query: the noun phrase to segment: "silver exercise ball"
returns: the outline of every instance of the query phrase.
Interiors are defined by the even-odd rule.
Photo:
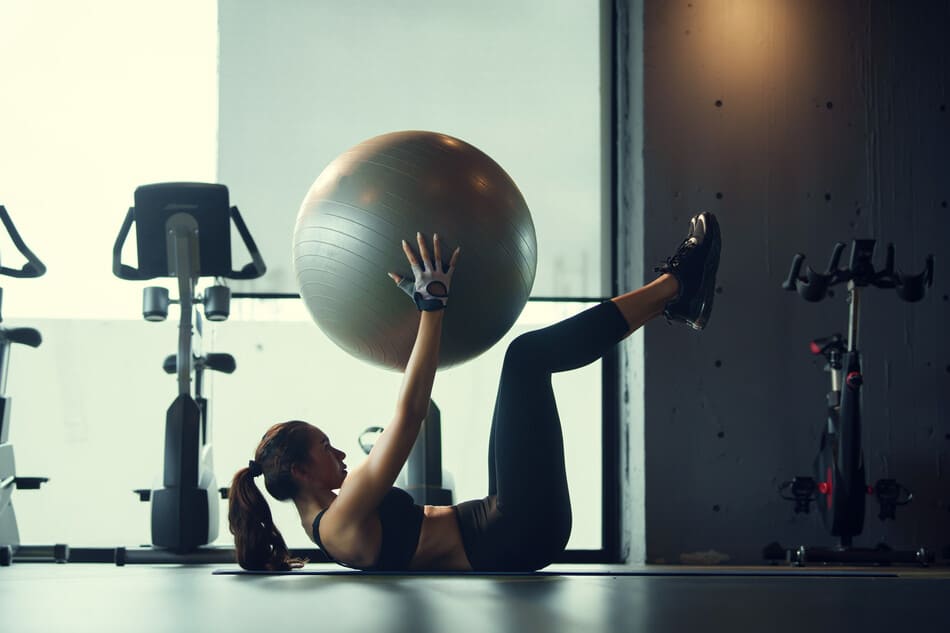
[[[405,238],[417,252],[416,231],[426,234],[431,249],[431,234],[439,234],[445,263],[457,245],[462,248],[443,325],[440,367],[448,367],[472,359],[491,347],[509,330],[523,309],[534,282],[537,258],[536,234],[527,204],[514,182],[496,162],[472,145],[447,135],[423,131],[405,131],[378,136],[358,144],[331,162],[313,183],[300,207],[294,232],[294,264],[299,291],[314,321],[335,344],[356,358],[394,369],[405,368],[418,328],[419,314],[412,300],[386,275],[390,271],[411,277],[411,271],[400,245]]]

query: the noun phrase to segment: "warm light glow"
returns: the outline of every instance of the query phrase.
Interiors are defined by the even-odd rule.
[[[471,177],[471,181],[476,189],[483,192],[489,190],[491,186],[491,181],[482,174],[474,173]]]
[[[379,190],[374,187],[368,187],[362,191],[359,196],[359,201],[361,205],[368,206],[374,204],[379,198]]]
[[[723,97],[722,84],[743,86],[752,88],[760,81],[782,81],[775,76],[784,76],[792,69],[808,63],[808,43],[795,17],[802,12],[795,9],[796,4],[777,0],[736,0],[729,3],[718,4],[715,9],[695,3],[688,13],[685,28],[691,32],[687,39],[700,45],[702,57],[717,58],[716,66],[728,69],[726,74],[709,73],[709,80],[718,82],[720,88],[711,93]],[[726,107],[733,105],[726,99]]]

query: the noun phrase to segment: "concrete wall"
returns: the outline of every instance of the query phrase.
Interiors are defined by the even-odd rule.
[[[936,254],[935,284],[922,303],[905,304],[892,291],[872,290],[865,295],[861,342],[865,351],[864,438],[868,478],[894,477],[914,491],[914,503],[898,510],[897,522],[879,523],[875,499],[869,498],[865,531],[856,544],[872,546],[882,540],[896,548],[942,548],[950,543],[950,397],[950,337],[943,326],[950,315],[950,263],[943,233],[948,216],[950,124],[946,34],[950,25],[948,2],[783,1],[779,0],[645,0],[643,11],[643,225],[644,261],[628,264],[648,271],[680,242],[691,214],[707,209],[719,215],[724,236],[716,306],[709,328],[701,333],[655,324],[645,328],[645,399],[646,559],[650,562],[759,562],[764,544],[834,544],[815,514],[794,517],[791,504],[778,498],[777,485],[797,474],[809,474],[823,420],[828,377],[806,347],[810,338],[846,331],[847,311],[844,288],[821,304],[809,304],[780,288],[794,253],[802,251],[816,267],[826,265],[833,242],[866,237],[882,241],[876,264],[883,265],[883,242],[895,242],[898,268],[919,272],[928,253]]]

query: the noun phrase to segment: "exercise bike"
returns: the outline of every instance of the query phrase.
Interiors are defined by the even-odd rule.
[[[811,354],[824,356],[831,379],[831,389],[827,396],[827,419],[821,435],[819,450],[813,464],[813,476],[798,476],[779,485],[779,493],[783,499],[793,502],[795,513],[809,513],[811,504],[816,504],[825,526],[839,541],[837,547],[800,547],[787,550],[776,542],[765,547],[764,558],[774,561],[782,560],[800,566],[810,562],[859,563],[915,563],[927,566],[935,556],[923,548],[898,552],[881,543],[874,549],[853,547],[853,539],[863,531],[867,496],[875,495],[880,507],[878,516],[882,521],[895,518],[896,508],[912,502],[913,493],[894,479],[880,479],[872,486],[867,485],[862,444],[861,396],[864,380],[858,343],[862,290],[870,286],[895,289],[901,301],[919,302],[932,284],[934,255],[927,255],[924,272],[914,275],[906,275],[894,270],[894,245],[888,244],[884,270],[875,271],[872,260],[876,240],[857,239],[853,241],[848,268],[838,268],[845,243],[835,243],[827,271],[821,274],[807,266],[804,276],[799,276],[805,256],[800,253],[794,256],[788,277],[783,284],[784,290],[795,291],[806,301],[818,302],[829,296],[829,287],[847,282],[849,310],[847,342],[838,334],[810,341]]]
[[[113,254],[113,273],[125,280],[147,280],[165,276],[177,279],[179,299],[170,300],[168,288],[146,287],[143,294],[143,317],[149,321],[165,320],[170,303],[180,304],[178,351],[163,361],[164,372],[177,374],[179,392],[166,413],[163,487],[134,490],[141,501],[151,503],[151,548],[137,549],[116,548],[114,563],[203,563],[232,562],[234,551],[227,549],[201,548],[217,539],[219,498],[227,498],[228,488],[217,488],[213,467],[209,404],[202,392],[205,370],[233,373],[237,365],[231,354],[218,353],[201,354],[202,321],[200,307],[209,321],[220,322],[229,318],[231,290],[223,284],[222,278],[247,280],[262,276],[267,268],[237,208],[230,206],[228,189],[224,185],[197,183],[160,183],[137,187],[134,196],[135,206],[129,209],[116,239]],[[231,226],[232,221],[253,260],[238,271],[231,268]],[[121,252],[134,221],[136,228],[138,269],[121,263]],[[215,277],[215,283],[197,295],[196,286],[200,277]]]
[[[14,449],[9,437],[10,430],[11,398],[5,395],[12,345],[19,344],[37,348],[42,344],[41,332],[33,328],[8,328],[0,326],[0,566],[8,566],[15,561],[48,561],[65,562],[68,556],[68,547],[62,544],[51,546],[30,546],[21,544],[17,522],[12,500],[13,490],[36,490],[49,481],[47,477],[24,477],[16,475]],[[45,274],[46,268],[40,259],[33,254],[23,241],[4,206],[0,205],[0,220],[18,251],[25,257],[26,263],[19,269],[0,266],[0,274],[16,278],[36,278]],[[0,289],[0,308],[2,308],[2,289]]]

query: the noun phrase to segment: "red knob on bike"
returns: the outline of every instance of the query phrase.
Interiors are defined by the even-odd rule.
[[[859,387],[863,384],[863,376],[858,372],[852,372],[847,375],[846,382],[849,387],[855,389]]]

